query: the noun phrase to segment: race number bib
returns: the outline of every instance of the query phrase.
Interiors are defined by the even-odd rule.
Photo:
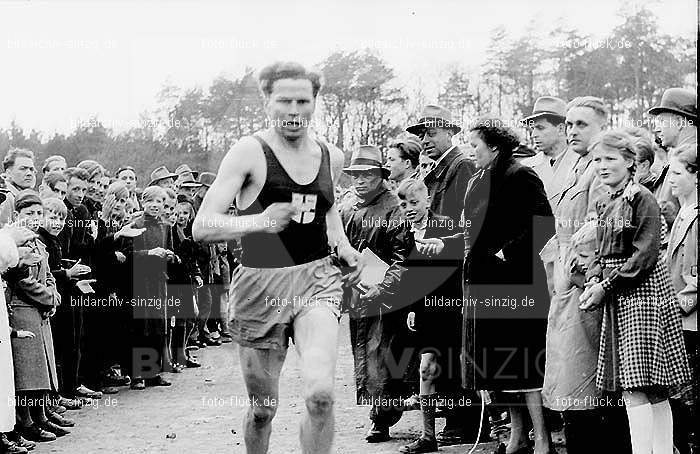
[[[315,214],[317,198],[317,194],[308,194],[292,193],[292,204],[298,209],[298,213],[291,218],[296,222],[302,224],[307,224],[313,221]]]

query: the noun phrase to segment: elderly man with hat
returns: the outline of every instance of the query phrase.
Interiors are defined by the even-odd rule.
[[[428,188],[431,201],[430,209],[437,214],[448,216],[456,221],[460,220],[467,184],[474,172],[474,166],[453,142],[453,137],[461,131],[461,127],[453,121],[450,111],[437,105],[426,105],[417,123],[406,128],[406,131],[419,137],[422,143],[423,148],[422,152],[435,161],[433,167],[425,177],[424,182]]]
[[[390,173],[381,163],[381,152],[376,146],[362,145],[353,154],[350,166],[342,170],[352,178],[357,197],[354,204],[349,204],[341,208],[341,218],[351,246],[361,252],[368,248],[389,266],[380,283],[346,289],[344,299],[350,313],[351,342],[355,365],[356,394],[358,404],[373,404],[370,413],[372,425],[366,437],[367,442],[374,443],[390,440],[389,428],[400,419],[402,413],[401,400],[410,395],[405,377],[410,377],[408,367],[403,371],[395,365],[402,365],[407,343],[405,324],[407,313],[395,296],[405,269],[401,266],[415,244],[407,224],[402,222],[398,196],[388,189],[386,181]]]
[[[566,102],[558,97],[544,96],[536,100],[532,114],[522,119],[521,123],[528,128],[532,140],[537,151],[536,155],[522,160],[521,164],[533,168],[544,184],[546,194],[551,205],[554,210],[561,195],[565,178],[577,162],[578,155],[567,147],[565,122],[566,116]]]
[[[159,166],[150,173],[151,180],[148,185],[149,186],[155,185],[164,188],[172,188],[178,175],[177,173],[173,173],[168,170],[166,166]]]
[[[460,221],[463,209],[467,185],[475,170],[473,162],[453,142],[453,137],[461,131],[461,127],[453,120],[450,111],[443,107],[435,105],[426,105],[423,110],[417,123],[406,128],[407,132],[414,134],[420,138],[423,148],[422,154],[434,160],[431,167],[424,172],[424,182],[428,188],[431,203],[430,210],[437,215],[448,216],[456,223]],[[478,408],[460,407],[447,412],[445,429],[437,435],[437,441],[443,445],[467,442],[465,430],[472,425],[479,427]],[[468,396],[474,402],[478,400],[477,395]]]
[[[668,88],[663,95],[659,105],[649,109],[648,114],[654,117],[654,130],[661,142],[661,146],[671,152],[675,149],[685,145],[697,146],[697,96],[695,92],[681,88]],[[672,195],[668,177],[668,162],[661,171],[654,185],[654,193],[660,206],[668,227],[670,229],[679,210],[680,205],[677,198]]]

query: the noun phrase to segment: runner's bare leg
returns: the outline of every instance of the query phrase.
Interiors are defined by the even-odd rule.
[[[301,423],[300,438],[303,454],[330,454],[334,433],[334,378],[337,355],[338,323],[336,317],[329,309],[320,307],[311,310],[296,318],[294,324],[294,344],[299,354],[303,381],[306,410]]]
[[[261,349],[239,346],[239,353],[244,380],[250,401],[250,405],[244,420],[244,437],[247,454],[266,454],[268,450],[272,419],[274,418],[279,402],[279,376],[286,357],[286,350]]]

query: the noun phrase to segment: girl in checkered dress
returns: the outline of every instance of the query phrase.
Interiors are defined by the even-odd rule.
[[[673,452],[671,411],[668,399],[668,389],[690,379],[684,345],[678,300],[671,288],[668,271],[659,253],[662,233],[660,209],[652,193],[634,182],[635,148],[633,139],[623,131],[613,130],[604,133],[593,141],[590,148],[599,178],[609,192],[597,201],[597,259],[587,272],[586,289],[580,297],[582,310],[590,310],[604,304],[604,315],[597,371],[597,387],[609,391],[622,391],[628,416],[634,454],[669,454]]]

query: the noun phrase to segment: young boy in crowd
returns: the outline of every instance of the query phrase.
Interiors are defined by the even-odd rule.
[[[61,302],[48,262],[48,253],[43,243],[37,240],[31,240],[20,252],[20,264],[6,274],[7,286],[6,296],[10,311],[10,326],[17,330],[30,331],[37,336],[30,339],[12,339],[12,353],[14,361],[15,388],[17,392],[17,409],[19,429],[22,436],[32,441],[51,441],[70,432],[48,418],[53,414],[47,411],[51,393],[57,392],[58,384],[51,326],[49,319],[55,314],[56,308]],[[18,223],[37,233],[44,222],[44,211],[42,202],[37,193],[31,190],[24,190],[17,194],[15,201],[15,216]]]
[[[157,186],[150,186],[143,190],[141,201],[145,212],[133,221],[133,227],[146,230],[134,239],[132,256],[133,264],[133,294],[132,305],[133,309],[132,332],[132,360],[129,365],[132,378],[131,389],[144,389],[147,384],[153,386],[168,386],[172,384],[160,375],[166,360],[163,356],[164,352],[166,329],[166,301],[167,291],[166,287],[167,263],[175,261],[170,228],[161,222],[163,212],[167,195],[164,189]]]

